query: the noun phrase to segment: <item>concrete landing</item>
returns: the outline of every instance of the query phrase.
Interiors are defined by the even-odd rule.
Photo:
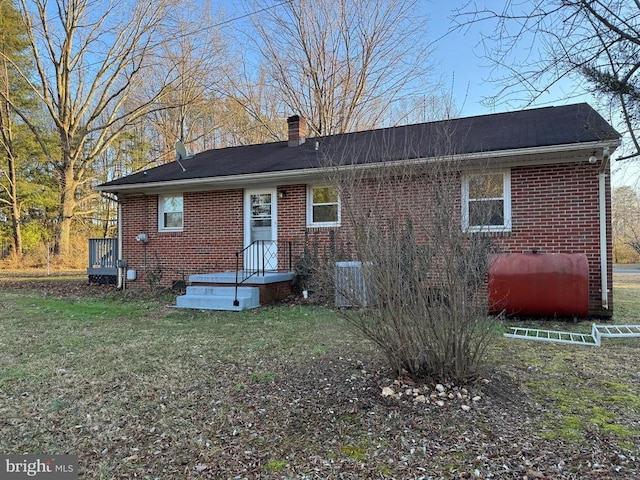
[[[282,272],[267,272],[263,275],[251,274],[245,271],[238,271],[238,281],[251,285],[277,283],[287,281],[292,281],[294,277],[294,273]],[[236,278],[236,271],[228,271],[215,273],[199,274],[190,275],[188,280],[192,283],[203,284],[235,284]]]

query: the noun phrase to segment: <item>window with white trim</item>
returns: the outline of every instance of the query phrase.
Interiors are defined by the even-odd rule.
[[[316,227],[329,226],[339,226],[341,218],[340,207],[340,200],[338,191],[335,187],[327,186],[308,186],[307,193],[307,225]]]
[[[180,193],[179,195],[160,195],[158,198],[158,231],[183,231],[183,197]]]
[[[499,232],[511,230],[511,206],[510,171],[502,171],[473,174],[467,174],[462,177],[462,226],[465,231],[476,232]]]

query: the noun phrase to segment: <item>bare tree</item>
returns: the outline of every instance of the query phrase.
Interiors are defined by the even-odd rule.
[[[21,81],[12,64],[19,64],[25,71],[28,67],[24,54],[27,44],[25,40],[25,28],[20,15],[11,2],[4,0],[0,0],[0,154],[3,160],[4,166],[0,174],[3,178],[0,183],[4,195],[0,196],[0,204],[6,205],[11,226],[12,252],[15,257],[19,258],[23,252],[21,224],[20,219],[20,201],[18,197],[18,157],[16,145],[16,116],[10,104],[14,103],[23,106],[28,99],[28,95],[25,91],[25,83]]]
[[[157,156],[161,163],[174,160],[174,148],[176,140],[180,140],[191,150],[201,150],[201,146],[216,148],[215,138],[220,120],[216,95],[222,88],[221,83],[227,78],[231,63],[223,35],[218,24],[223,20],[212,11],[210,2],[192,2],[183,2],[173,21],[173,29],[174,41],[164,42],[161,47],[163,53],[164,63],[159,66],[155,79],[162,82],[161,68],[171,71],[176,81],[159,102],[164,108],[160,109],[152,114],[149,129],[158,144],[159,151]]]
[[[299,113],[308,120],[311,131],[320,136],[374,127],[386,121],[391,104],[404,96],[417,92],[425,93],[424,87],[429,81],[427,62],[429,55],[425,33],[424,23],[416,13],[418,9],[418,1],[384,0],[329,0],[320,2],[307,0],[291,0],[276,8],[270,8],[266,2],[258,0],[257,7],[262,13],[251,18],[259,36],[259,48],[268,70],[268,79],[278,90],[279,101],[289,113]]]
[[[278,115],[274,107],[274,99],[261,88],[261,83],[253,85],[246,84],[246,88],[242,90],[241,96],[230,96],[218,101],[220,112],[220,146],[242,145],[262,143],[277,141],[286,137],[286,121]]]
[[[224,95],[224,123],[223,130],[226,135],[230,136],[233,144],[243,144],[258,143],[282,140],[286,134],[285,124],[282,113],[282,106],[279,100],[278,89],[268,81],[267,69],[264,65],[252,70],[246,67],[249,63],[246,58],[241,68],[236,68],[230,71],[230,75],[227,80],[227,90]],[[239,51],[235,52],[239,55],[243,53]]]
[[[631,260],[637,260],[640,255],[640,199],[636,190],[632,187],[625,185],[614,189],[612,196],[612,215],[614,262],[619,263],[625,263]]]
[[[497,96],[488,101],[503,101],[533,102],[566,79],[574,80],[582,86],[576,91],[566,92],[566,96],[583,93],[582,87],[586,81],[592,92],[598,94],[611,117],[628,136],[631,144],[623,157],[630,158],[640,154],[640,140],[637,134],[640,118],[640,2],[624,0],[539,0],[528,2],[505,0],[498,9],[478,8],[471,2],[455,12],[456,27],[464,29],[478,22],[484,29],[483,42],[484,56],[495,65],[491,79],[501,87]],[[615,121],[621,117],[623,122]]]
[[[20,207],[17,188],[17,158],[15,147],[13,113],[8,101],[11,95],[8,62],[3,54],[0,59],[0,145],[3,159],[7,169],[3,169],[1,174],[5,177],[6,182],[0,182],[1,187],[5,194],[0,200],[0,204],[6,204],[9,208],[12,237],[12,252],[14,256],[20,257],[22,253],[22,238],[20,220]]]
[[[23,121],[31,127],[57,175],[60,192],[59,210],[55,245],[57,254],[67,257],[70,249],[70,235],[74,219],[83,212],[78,211],[81,197],[90,194],[88,188],[83,188],[89,179],[92,164],[124,130],[127,124],[146,115],[157,106],[157,102],[165,94],[167,82],[159,82],[154,90],[144,99],[137,98],[135,103],[130,101],[143,83],[149,80],[148,76],[156,62],[157,46],[167,12],[171,5],[168,1],[136,0],[114,4],[108,4],[86,0],[57,0],[53,6],[46,0],[22,0],[21,5],[24,21],[27,26],[31,51],[36,67],[35,79],[23,72],[23,76],[44,106],[59,140],[59,144],[53,147],[45,140],[45,135],[18,105],[11,104]],[[168,72],[164,79],[172,79]]]

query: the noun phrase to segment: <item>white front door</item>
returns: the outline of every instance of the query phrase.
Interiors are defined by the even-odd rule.
[[[277,270],[277,209],[276,188],[245,191],[245,210],[244,214],[245,224],[245,247],[252,246],[244,252],[244,269],[249,270],[256,270],[273,271]]]

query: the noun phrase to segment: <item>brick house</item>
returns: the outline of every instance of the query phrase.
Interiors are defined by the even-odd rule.
[[[534,253],[578,255],[586,259],[585,285],[589,314],[610,316],[612,307],[610,156],[621,141],[618,133],[586,103],[464,118],[307,139],[306,123],[302,117],[289,117],[289,141],[210,150],[100,185],[97,190],[117,196],[119,207],[119,257],[128,263],[119,275],[130,285],[141,282],[156,268],[161,268],[164,285],[183,280],[190,284],[221,285],[226,281],[205,275],[258,268],[263,270],[246,283],[258,286],[270,272],[291,272],[307,233],[326,240],[333,235],[350,235],[342,220],[341,198],[326,180],[327,158],[342,159],[337,168],[368,168],[376,165],[417,164],[455,157],[458,164],[460,226],[470,233],[489,234],[504,254]],[[490,182],[497,186],[491,196],[474,193],[474,185]],[[495,213],[490,220],[480,222],[474,212],[487,207]],[[418,201],[422,194],[407,183],[407,202]],[[269,292],[262,287],[259,303],[288,290]],[[287,284],[291,276],[275,277],[276,284]],[[212,290],[197,292],[194,296],[217,293]]]

